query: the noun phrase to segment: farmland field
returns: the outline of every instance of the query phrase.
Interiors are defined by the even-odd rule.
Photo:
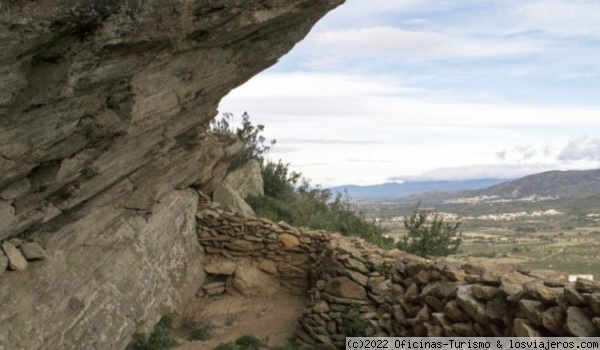
[[[457,255],[464,258],[492,259],[499,262],[510,263],[533,269],[550,269],[567,274],[592,274],[596,280],[600,279],[600,223],[595,216],[585,218],[586,212],[595,212],[583,210],[581,207],[577,207],[578,215],[569,214],[566,205],[559,209],[566,211],[562,215],[527,217],[505,220],[499,219],[491,220],[472,218],[467,220],[461,219],[470,215],[504,212],[497,207],[488,207],[486,211],[480,206],[473,206],[473,211],[469,211],[469,206],[462,205],[458,208],[449,206],[437,208],[438,212],[448,214],[451,222],[453,215],[458,215],[462,223],[462,244]],[[365,210],[372,218],[376,218],[392,238],[398,239],[406,233],[401,218],[411,212],[412,208],[390,208],[372,207]],[[537,208],[528,208],[531,212]]]

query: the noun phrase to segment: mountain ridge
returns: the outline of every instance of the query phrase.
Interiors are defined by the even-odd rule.
[[[359,185],[345,185],[332,187],[328,188],[334,193],[338,193],[343,194],[347,192],[350,197],[355,200],[380,199],[398,199],[422,193],[438,191],[475,190],[499,184],[511,180],[507,179],[476,179],[472,180],[446,181],[409,181],[401,183],[395,182],[388,182],[381,184],[363,186]]]
[[[328,188],[334,193],[347,193],[353,200],[399,200],[405,202],[440,202],[446,200],[483,196],[491,196],[503,199],[516,199],[530,197],[551,197],[570,198],[587,196],[600,193],[600,167],[599,169],[577,170],[555,170],[529,175],[516,179],[476,179],[453,181],[409,181],[401,183],[395,182],[388,182],[380,184],[363,186],[359,185],[342,185]]]
[[[600,194],[600,169],[592,169],[588,170],[569,170],[565,171],[555,170],[534,174],[481,189],[456,191],[454,192],[422,193],[404,197],[401,201],[412,202],[437,202],[462,198],[471,198],[481,196],[493,196],[499,199],[512,199],[512,200],[534,196],[541,198],[547,197],[570,198],[583,197],[596,194]]]

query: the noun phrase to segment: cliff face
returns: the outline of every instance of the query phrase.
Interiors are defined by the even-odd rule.
[[[0,188],[3,218],[0,228],[0,238],[20,232],[41,221],[46,222],[119,184],[131,189],[125,208],[146,209],[160,196],[177,185],[184,187],[197,181],[202,168],[195,161],[205,153],[196,141],[207,122],[215,116],[217,104],[224,95],[260,71],[273,64],[307,33],[316,20],[342,0],[203,1],[48,0],[40,1],[11,0],[0,3],[0,157]]]
[[[150,327],[166,309],[177,308],[197,286],[202,249],[190,236],[195,234],[194,212],[198,194],[189,187],[210,191],[223,176],[240,145],[204,133],[209,121],[215,116],[218,103],[225,94],[275,62],[303,38],[317,20],[344,0],[268,0],[264,1],[176,0],[14,0],[0,1],[0,240],[24,233],[43,243],[49,258],[20,273],[5,273],[0,279],[0,345],[9,348],[124,348],[134,331]]]

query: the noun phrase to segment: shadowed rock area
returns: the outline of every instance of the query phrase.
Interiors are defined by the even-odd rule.
[[[235,141],[205,132],[222,96],[274,63],[304,37],[317,20],[343,0],[200,1],[150,0],[46,0],[38,1],[14,0],[0,2],[0,241],[18,237],[41,244],[45,260],[32,260],[22,272],[4,271],[5,266],[15,270],[25,265],[10,243],[5,246],[13,258],[8,264],[3,253],[0,283],[0,349],[123,349],[136,331],[146,331],[156,323],[161,313],[178,308],[202,281],[202,248],[190,234],[196,231],[194,216],[198,201],[196,189],[209,193],[219,184],[242,147]]]

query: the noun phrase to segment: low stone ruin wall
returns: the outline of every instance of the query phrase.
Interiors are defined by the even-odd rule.
[[[283,223],[275,223],[267,219],[248,216],[244,214],[225,211],[216,203],[205,200],[200,205],[197,215],[198,225],[198,237],[205,250],[209,255],[221,257],[221,265],[224,259],[251,259],[255,262],[258,269],[275,278],[281,286],[294,293],[303,293],[310,289],[310,282],[309,273],[314,263],[334,236],[322,231],[313,231],[296,228]],[[211,273],[212,267],[206,269],[208,277],[205,283],[205,292],[208,296],[217,294],[225,288],[226,280],[210,278],[212,276],[230,276],[235,270],[234,266],[225,273]]]
[[[353,245],[344,240],[332,240],[313,268],[313,274],[317,276],[316,283],[309,292],[312,298],[303,315],[298,337],[308,343],[334,344],[338,348],[344,348],[344,337],[362,329],[352,319],[359,315],[373,336],[524,336],[600,336],[600,283],[580,279],[573,283],[568,283],[563,276],[553,271],[527,270],[508,265],[478,263],[446,258],[428,260],[396,250],[386,252],[363,246],[356,239]]]
[[[396,250],[384,251],[357,238],[343,237],[337,234],[295,228],[286,224],[224,211],[215,204],[206,201],[200,205],[198,213],[198,237],[206,252],[221,259],[252,258],[261,270],[277,278],[284,287],[293,290],[307,292],[309,302],[300,320],[297,337],[307,344],[320,344],[321,348],[343,349],[345,337],[353,335],[396,336],[600,336],[600,283],[582,280],[569,284],[562,275],[552,271],[523,269],[513,266],[444,258],[429,260]],[[217,291],[222,293],[223,280]],[[211,288],[205,289],[205,293],[210,296]],[[220,264],[206,270],[216,270]]]

